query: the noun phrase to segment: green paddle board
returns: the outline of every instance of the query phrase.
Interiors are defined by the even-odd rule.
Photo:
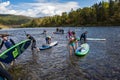
[[[32,41],[28,39],[23,41],[22,41],[18,43],[10,48],[6,50],[1,53],[0,54],[0,61],[8,64],[9,63],[10,63],[15,59],[21,54],[30,46],[31,42]]]

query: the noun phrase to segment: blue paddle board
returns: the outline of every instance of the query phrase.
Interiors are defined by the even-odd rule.
[[[54,42],[53,42],[48,45],[41,46],[39,49],[41,50],[45,50],[51,48],[59,43],[56,41]]]

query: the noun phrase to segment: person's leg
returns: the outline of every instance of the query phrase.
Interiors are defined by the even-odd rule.
[[[33,52],[34,46],[33,41],[31,45],[31,49]]]
[[[69,55],[72,56],[73,47],[71,46],[69,46]]]
[[[46,44],[49,44],[49,40],[50,39],[46,38]]]
[[[76,49],[76,43],[74,43],[72,44],[73,50],[74,53]]]
[[[33,43],[33,49],[34,47],[37,51],[41,51],[40,50],[37,46],[36,48],[36,42]]]
[[[78,47],[78,41],[76,41],[75,44],[75,49],[79,48]]]
[[[84,43],[86,43],[86,40],[84,36]]]

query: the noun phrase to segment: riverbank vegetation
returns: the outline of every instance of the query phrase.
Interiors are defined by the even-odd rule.
[[[23,24],[24,24],[30,21],[32,18],[24,16],[18,15],[20,16],[16,15],[4,14],[0,14],[0,28],[4,28],[8,27],[6,28],[16,27],[20,27],[22,23]]]
[[[71,9],[71,10],[68,14],[67,12],[63,12],[61,16],[59,15],[52,16],[52,17],[50,16],[42,18],[38,18],[34,19],[27,23],[22,25],[24,27],[30,27],[28,26],[35,27],[41,27],[46,26],[44,27],[55,26],[120,26],[120,2],[118,2],[110,0],[110,2],[103,2],[97,3],[90,7],[88,7],[80,8],[76,10]]]
[[[71,9],[70,13],[64,12],[60,15],[48,16],[41,18],[32,18],[23,16],[7,15],[2,15],[1,13],[0,18],[0,24],[3,25],[8,25],[12,27],[49,27],[64,26],[68,27],[73,26],[71,27],[75,26],[79,26],[77,27],[82,26],[120,26],[120,2],[116,0],[117,1],[109,0],[109,2],[103,2],[97,3],[90,7],[78,8],[80,9],[75,10]]]

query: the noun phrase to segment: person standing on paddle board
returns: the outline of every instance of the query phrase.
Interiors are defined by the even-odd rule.
[[[38,50],[36,51],[40,51],[39,48],[36,47],[36,41],[34,37],[29,34],[26,34],[27,38],[31,40],[32,43],[31,48],[31,49],[33,52],[34,48]]]
[[[3,39],[1,44],[0,45],[0,51],[3,46],[4,44],[7,49],[8,49],[14,45],[15,45],[15,42],[11,39],[7,39],[9,38],[5,35],[0,36],[3,38],[1,39]],[[14,65],[14,61],[13,62],[12,60],[11,65]]]
[[[87,40],[86,39],[87,36],[85,35],[89,32],[86,31],[85,32],[81,34],[80,39],[81,43],[83,39],[84,40],[83,43],[86,43]]]

